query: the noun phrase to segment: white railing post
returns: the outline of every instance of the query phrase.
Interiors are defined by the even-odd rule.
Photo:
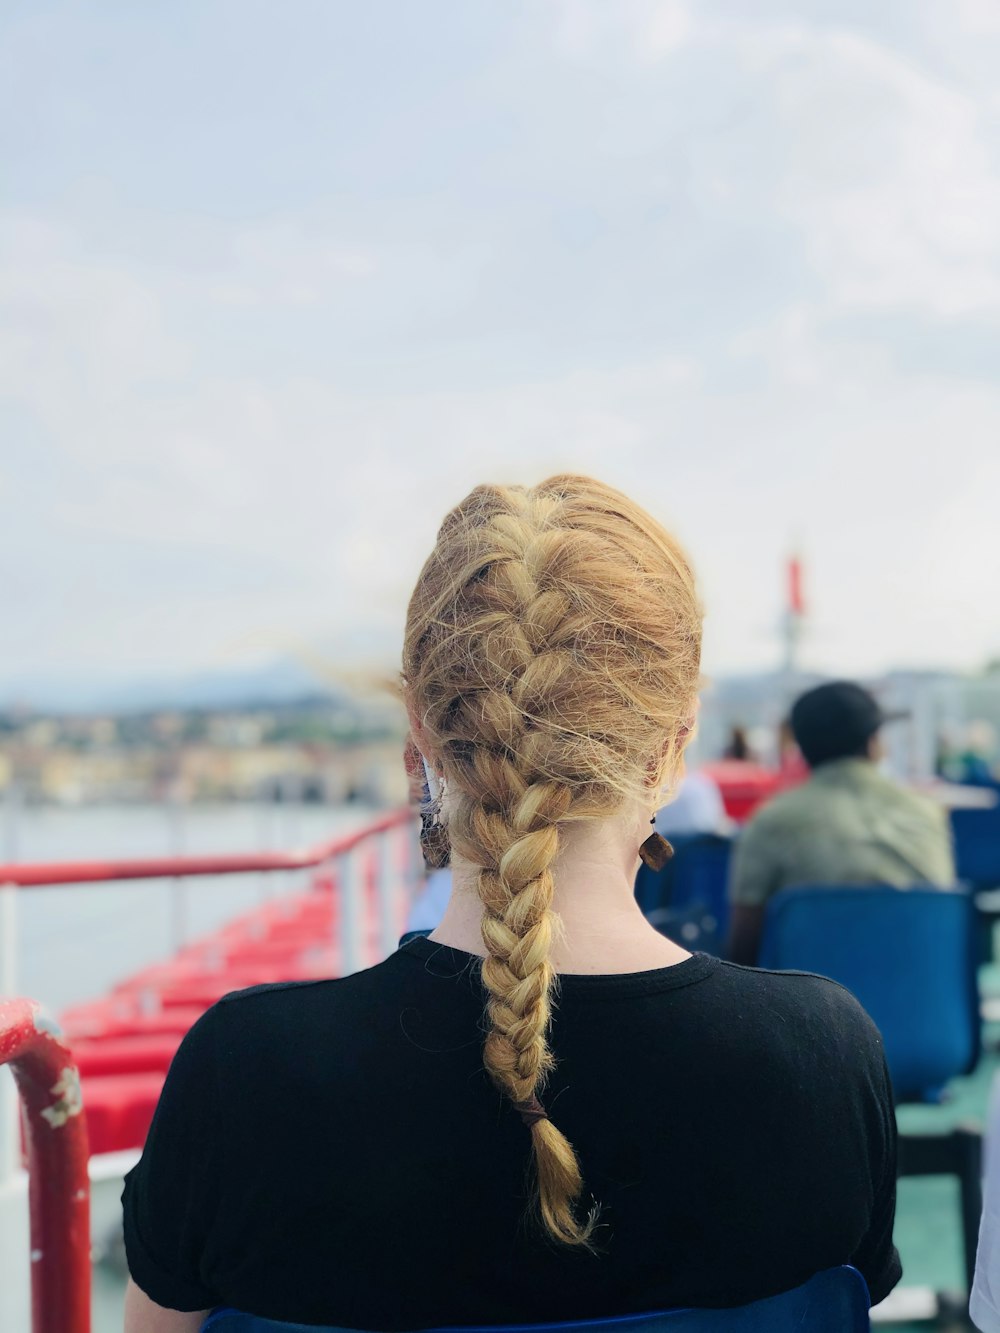
[[[414,823],[407,823],[403,828],[406,850],[406,875],[405,879],[407,894],[407,903],[411,900],[417,887],[425,880],[425,867],[422,850],[417,830]]]
[[[257,811],[257,834],[258,850],[263,851],[272,850],[274,821],[273,807],[264,796],[259,799]],[[271,892],[271,887],[269,883],[269,873],[265,871],[260,871],[257,877],[257,900],[260,905],[267,900]]]
[[[175,876],[171,882],[170,894],[172,946],[175,953],[181,951],[188,939],[187,884],[183,877]],[[170,856],[179,857],[184,853],[184,838],[183,815],[179,791],[175,789],[171,796],[167,809],[168,813]]]
[[[187,886],[185,880],[179,876],[175,876],[171,881],[170,893],[172,949],[175,953],[180,952],[187,941]]]
[[[364,965],[364,889],[361,866],[356,852],[346,852],[339,857],[337,878],[340,898],[341,964],[342,975],[348,975],[361,970]]]
[[[400,887],[403,877],[398,854],[400,850],[397,830],[390,828],[377,837],[375,852],[377,857],[376,874],[376,890],[378,898],[378,910],[381,952],[386,958],[396,950],[399,938],[399,923],[397,913],[397,904],[400,898]]]
[[[17,885],[4,883],[0,888],[0,998],[14,998],[17,993]],[[19,1105],[17,1089],[12,1077],[5,1075],[0,1080],[0,1187],[10,1181],[20,1168],[19,1119]]]
[[[0,885],[0,997],[14,998],[16,996],[17,976],[17,885],[12,883]]]

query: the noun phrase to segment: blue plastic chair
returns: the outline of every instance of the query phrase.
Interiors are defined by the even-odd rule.
[[[853,992],[881,1030],[896,1101],[941,1101],[943,1088],[952,1078],[972,1072],[981,1051],[981,1032],[976,966],[976,916],[971,894],[963,890],[874,886],[816,886],[782,890],[767,903],[758,967],[815,972],[836,980]],[[966,1274],[971,1287],[981,1207],[981,1133],[963,1126],[944,1133],[899,1135],[899,1174],[904,1175],[954,1174],[960,1179]]]
[[[992,889],[1000,887],[1000,805],[985,809],[954,809],[951,814],[957,877],[977,889]]]
[[[971,896],[964,891],[880,886],[816,886],[784,890],[768,901],[758,967],[816,972],[839,981],[855,994],[881,1031],[897,1100],[924,1100],[952,1078],[972,1071],[980,1055],[980,1026],[976,968],[975,914]]]
[[[671,900],[675,868],[680,849],[704,835],[692,832],[670,835],[670,841],[674,849],[674,857],[667,861],[664,867],[657,872],[644,864],[639,865],[635,885],[635,895],[641,910],[648,916],[657,911],[668,908]]]
[[[457,1330],[437,1330],[432,1333],[661,1333],[763,1333],[846,1333],[869,1333],[869,1294],[864,1278],[854,1267],[844,1266],[823,1271],[793,1290],[737,1308],[723,1309],[680,1309],[663,1312],[551,1324],[476,1327]],[[202,1325],[202,1333],[346,1333],[350,1331],[269,1320],[231,1310],[215,1310]]]
[[[674,856],[663,872],[665,899],[658,908],[646,913],[649,920],[662,932],[686,948],[720,955],[727,932],[729,915],[728,886],[732,839],[714,834],[699,834],[677,842]]]

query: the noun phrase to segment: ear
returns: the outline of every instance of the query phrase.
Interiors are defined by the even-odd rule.
[[[677,743],[677,753],[681,754],[696,734],[700,707],[700,697],[696,696],[693,701],[687,717],[678,732]]]
[[[422,723],[408,703],[407,708],[407,714],[409,725],[409,740],[429,764],[436,767],[429,744],[427,733]]]
[[[679,728],[672,743],[670,737],[664,741],[658,756],[649,762],[647,769],[647,783],[649,787],[663,786],[665,780],[668,761],[672,754],[673,761],[670,776],[672,783],[684,776],[683,759],[685,750],[697,731],[697,716],[700,702],[696,697],[685,720]]]

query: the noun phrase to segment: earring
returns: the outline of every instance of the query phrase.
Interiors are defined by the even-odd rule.
[[[430,870],[446,869],[450,863],[451,848],[447,830],[431,812],[424,811],[421,815],[420,845],[426,868]]]
[[[671,843],[655,831],[640,845],[639,852],[640,858],[647,867],[656,872],[660,872],[675,853]],[[655,815],[651,818],[650,823],[655,825]]]
[[[420,814],[421,826],[419,838],[425,866],[429,870],[438,870],[446,868],[450,865],[451,848],[447,830],[441,819],[441,806],[444,793],[444,779],[436,774],[425,758],[420,756],[424,779]]]

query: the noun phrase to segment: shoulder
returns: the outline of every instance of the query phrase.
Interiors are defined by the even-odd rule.
[[[230,992],[220,998],[208,1013],[216,1012],[217,1021],[237,1021],[256,1012],[294,1010],[313,999],[316,991],[343,984],[353,978],[325,979],[260,984]]]
[[[879,774],[880,781],[887,800],[893,802],[897,807],[935,827],[945,828],[947,822],[947,814],[943,807],[925,795],[897,783],[884,775]]]
[[[374,965],[345,976],[260,984],[227,993],[213,1006],[233,1021],[263,1013],[295,1013],[314,1006],[350,1004],[376,991],[391,990],[398,978],[400,950]]]
[[[797,825],[813,804],[814,794],[808,781],[790,790],[777,794],[756,810],[740,834],[740,839],[752,838],[765,834],[769,835],[780,829]]]
[[[290,1031],[307,1032],[321,1026],[328,1034],[334,1024],[341,1033],[350,1031],[359,1015],[370,1015],[380,1007],[380,998],[390,1000],[399,989],[399,970],[395,954],[381,963],[345,977],[263,984],[231,992],[223,996],[199,1021],[217,1034],[216,1041],[222,1040],[228,1050],[246,1043],[260,1043],[262,1039],[282,1037]]]
[[[819,1041],[819,1050],[842,1057],[846,1054],[857,1063],[874,1062],[880,1066],[883,1058],[882,1037],[876,1025],[852,993],[836,981],[814,973],[762,969],[724,962],[719,969],[720,981],[745,1005],[750,1004],[767,1017],[771,1030],[779,1034],[782,1044]]]
[[[735,989],[764,998],[784,998],[804,1009],[835,1009],[863,1017],[867,1022],[871,1021],[858,1001],[848,989],[838,982],[820,974],[804,971],[770,969],[743,965],[723,960],[720,963],[720,976],[727,984]]]

